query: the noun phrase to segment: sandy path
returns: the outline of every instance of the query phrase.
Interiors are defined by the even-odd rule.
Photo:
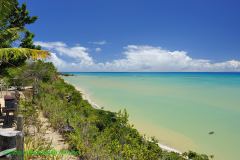
[[[57,151],[66,150],[64,151],[68,150],[69,145],[64,140],[61,134],[56,131],[51,127],[49,121],[48,123],[48,119],[44,117],[42,112],[39,112],[39,119],[42,124],[42,129],[47,131],[45,133],[43,136],[47,141],[51,142],[51,146]],[[64,156],[63,154],[62,160],[77,160],[78,158],[72,155],[65,154]]]
[[[47,118],[44,117],[42,111],[39,111],[38,114],[38,119],[40,120],[41,124],[41,130],[43,130],[46,132],[43,135],[44,139],[49,142],[50,142],[53,149],[57,151],[66,150],[64,151],[68,150],[69,146],[68,143],[65,142],[61,134],[54,130],[51,126]],[[61,159],[64,160],[77,160],[79,159],[75,156],[66,154],[64,155],[63,155]],[[22,99],[25,99],[25,97],[23,93],[21,92],[19,92]],[[1,99],[4,101],[2,97]]]
[[[45,130],[45,132],[43,135],[44,139],[47,141],[51,143],[52,148],[57,151],[59,151],[64,150],[64,151],[68,150],[69,146],[68,143],[65,142],[61,134],[56,131],[53,129],[48,121],[48,119],[44,117],[42,112],[40,111],[38,115],[38,119],[39,119],[42,125],[41,128],[41,130]],[[0,94],[0,103],[2,107],[5,106],[4,99],[4,95],[10,95],[10,92],[2,91]],[[72,155],[66,154],[64,154],[61,159],[64,160],[78,160],[78,157]],[[21,92],[19,92],[22,99],[25,99],[25,97],[23,93]],[[33,127],[29,130],[35,131],[34,130],[36,131],[36,129],[37,128]]]

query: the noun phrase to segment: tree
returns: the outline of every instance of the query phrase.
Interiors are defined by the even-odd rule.
[[[0,0],[0,26],[2,26],[2,25],[6,19],[6,17],[8,17],[12,10],[15,2],[15,0]]]
[[[25,36],[21,41],[22,43],[21,42],[20,47],[25,48],[37,49],[39,50],[42,48],[38,45],[39,46],[34,45],[33,40],[33,39],[35,35],[29,31],[26,31]]]
[[[40,50],[42,48],[39,46],[35,46],[33,42],[34,34],[29,31],[25,28],[26,25],[34,23],[38,18],[35,16],[30,16],[25,3],[21,5],[15,0],[0,0],[1,7],[2,5],[0,24],[1,22],[0,31],[0,74],[4,72],[5,68],[10,67],[15,67],[21,65],[28,59],[36,60],[37,59],[44,59],[49,56],[49,52]],[[19,48],[13,48],[13,42],[18,41],[16,40],[20,41]]]
[[[3,6],[5,6],[1,12],[1,19],[0,36],[4,41],[0,41],[0,43],[4,43],[4,45],[0,45],[2,49],[3,48],[8,48],[12,47],[12,43],[17,40],[21,41],[20,42],[20,47],[25,48],[40,49],[40,47],[34,45],[32,39],[34,38],[34,34],[27,30],[25,26],[33,23],[37,20],[37,16],[30,16],[25,3],[24,2],[21,6],[17,1],[18,0],[0,0]]]

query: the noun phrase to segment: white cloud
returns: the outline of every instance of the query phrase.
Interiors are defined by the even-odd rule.
[[[88,53],[88,49],[84,47],[78,45],[73,47],[70,47],[65,44],[66,43],[58,42],[38,42],[40,41],[34,43],[37,45],[39,45],[51,51],[56,52],[55,56],[65,56],[69,58],[72,58],[73,61],[77,61],[79,63],[83,65],[90,65],[94,64],[92,57],[90,57]]]
[[[54,63],[57,67],[61,66],[62,67],[67,67],[67,63],[61,59],[56,55],[57,54],[52,52],[51,55],[51,57],[47,60]]]
[[[103,45],[107,44],[107,41],[103,40],[101,41],[89,42],[90,44],[99,45]]]
[[[97,52],[101,52],[102,49],[98,47],[99,48],[95,48],[96,53]]]
[[[192,58],[184,51],[171,51],[160,48],[160,47],[136,45],[130,45],[124,48],[124,53],[123,51],[124,58],[101,63],[95,62],[88,52],[89,51],[86,47],[78,46],[70,47],[65,44],[61,42],[39,42],[35,43],[42,46],[42,47],[54,52],[50,60],[55,64],[60,71],[131,71],[156,71],[154,72],[161,71],[163,72],[168,71],[212,71],[212,72],[219,71],[240,71],[240,61],[236,60],[233,60],[215,63],[209,60],[201,59],[196,59]]]
[[[62,42],[42,42],[38,41],[34,43],[36,44],[34,45],[39,45],[45,48],[50,49],[58,47],[66,47],[66,44]]]

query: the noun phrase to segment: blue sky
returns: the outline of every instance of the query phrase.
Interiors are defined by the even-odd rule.
[[[67,50],[59,50],[56,46],[46,47],[46,43],[51,43],[60,42],[64,45],[65,49],[71,49],[75,47],[83,47],[74,54],[86,54],[93,62],[93,64],[103,63],[104,67],[107,62],[112,64],[116,61],[127,60],[129,63],[129,57],[134,56],[141,57],[137,62],[132,61],[135,65],[139,63],[144,56],[152,55],[154,57],[160,55],[160,59],[166,59],[163,52],[169,53],[171,57],[177,51],[194,60],[201,61],[200,67],[191,69],[198,70],[207,62],[213,65],[234,60],[234,68],[231,70],[239,70],[240,66],[239,62],[240,58],[240,9],[239,11],[240,1],[235,0],[141,0],[70,0],[66,1],[62,0],[43,0],[39,1],[31,0],[21,0],[21,2],[26,2],[31,14],[39,16],[38,22],[28,27],[32,31],[36,34],[35,40],[53,52],[57,58],[62,60],[67,63],[77,65],[82,61],[81,56],[77,56],[69,55]],[[174,68],[168,68],[164,70],[162,66],[166,63],[173,63],[179,59],[175,59],[172,61],[157,61],[153,70],[150,61],[137,69],[133,67],[132,70],[146,70],[165,71],[177,70]],[[192,66],[184,66],[180,65],[181,70],[190,70]],[[133,51],[131,46],[135,46],[135,50]],[[88,70],[99,70],[92,68]],[[65,70],[63,67],[59,70]],[[162,62],[161,66],[157,65]],[[79,70],[75,67],[75,71]],[[204,64],[201,63],[204,59]]]

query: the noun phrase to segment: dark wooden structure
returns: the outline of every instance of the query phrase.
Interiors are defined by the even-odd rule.
[[[7,108],[14,108],[16,105],[16,98],[14,96],[6,95],[4,96],[5,106]]]
[[[19,115],[18,116],[16,115],[18,106],[18,101],[19,95],[16,95],[16,91],[15,94],[10,96],[11,95],[4,96],[5,106],[6,107],[4,107],[0,105],[0,123],[2,122],[3,124],[1,129],[0,127],[0,160],[3,159],[10,159],[23,160],[24,158],[24,144],[23,123],[23,116]],[[17,128],[15,130],[13,126],[15,122],[17,124]],[[18,154],[13,154],[15,152]]]
[[[17,101],[15,97],[9,95],[5,95],[7,96],[4,96],[5,106],[6,107],[2,108],[2,113],[5,113],[5,116],[3,116],[4,120],[3,124],[3,128],[8,128],[12,127],[13,123],[14,123],[14,119],[16,115],[17,107]]]
[[[0,129],[0,159],[4,158],[5,159],[24,160],[24,143],[23,124],[23,118],[22,116],[18,116],[17,119],[17,130],[12,130],[8,128],[4,128]],[[18,154],[11,154],[15,152]]]

